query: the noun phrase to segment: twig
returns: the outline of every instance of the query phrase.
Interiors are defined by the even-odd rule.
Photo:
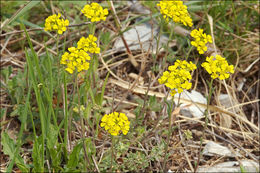
[[[116,14],[115,8],[113,4],[113,1],[110,0],[110,2],[109,0],[110,4],[115,20],[116,25],[119,32],[120,32],[120,36],[127,51],[129,58],[130,61],[134,67],[138,70],[139,70],[138,65],[138,64],[134,58],[132,53],[128,46],[126,41],[122,33],[121,32],[121,28],[120,21],[117,15]]]

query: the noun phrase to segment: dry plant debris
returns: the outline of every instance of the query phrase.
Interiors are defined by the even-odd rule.
[[[38,172],[74,171],[117,172],[138,171],[149,172],[153,171],[178,172],[259,172],[260,147],[259,134],[260,119],[259,100],[260,96],[259,19],[259,1],[177,1],[173,2],[163,1],[159,3],[155,1],[116,1],[88,3],[81,1],[73,2],[43,1],[39,2],[1,1],[1,34],[0,87],[1,148],[0,152],[1,172]],[[197,68],[190,72],[192,77],[189,81],[192,85],[189,91],[174,90],[180,93],[169,95],[170,88],[159,84],[158,80],[165,74],[169,66],[173,66],[179,60],[193,61]],[[212,80],[210,74],[201,66],[207,57],[212,57],[210,61],[215,61],[217,56],[225,57],[226,65],[216,66],[217,71],[225,70],[229,63],[235,69],[225,73],[223,77]],[[86,50],[76,44],[81,39],[90,35],[94,37],[93,42],[84,42],[84,46],[90,48]],[[59,14],[57,21],[48,21],[48,29],[44,31],[45,19],[54,14]],[[64,60],[71,74],[67,73],[60,63],[62,55],[70,49]],[[204,35],[200,32],[202,39],[197,39],[193,29],[203,28]],[[126,116],[111,117],[108,121],[103,115],[113,115],[114,111]],[[170,9],[181,9],[179,13]],[[185,71],[177,71],[183,76]],[[107,123],[101,125],[101,121]]]

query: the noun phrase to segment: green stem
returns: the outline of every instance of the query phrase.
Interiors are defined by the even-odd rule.
[[[212,89],[213,80],[212,78],[209,86],[209,93],[207,99],[207,107],[205,113],[205,124],[204,129],[206,129],[208,124],[208,114],[209,106],[212,94],[213,90]]]
[[[172,119],[171,121],[172,117],[172,112],[174,100],[174,97],[172,97],[172,102],[170,106],[171,106],[170,109],[170,111],[168,113],[169,121],[168,132],[167,139],[165,147],[165,152],[164,156],[163,169],[164,172],[167,172],[166,168],[167,156],[168,148],[170,140],[170,137],[172,133]]]
[[[80,98],[79,85],[78,80],[78,76],[76,73],[76,82],[78,97],[78,108],[80,117],[81,127],[81,136],[83,145],[85,160],[88,164],[90,167],[90,162],[88,158],[87,151],[85,143],[85,136],[84,138],[85,133],[85,129],[83,115],[82,115],[80,107],[81,107],[80,104]]]
[[[205,112],[204,111],[205,117],[205,122],[203,130],[203,134],[201,138],[200,139],[200,146],[198,159],[194,172],[196,172],[198,168],[201,156],[202,147],[203,139],[207,138],[205,136],[205,132],[207,128],[208,122],[208,116],[209,106],[213,90],[212,88],[213,80],[212,78],[211,81],[209,85],[209,93],[207,97],[207,106]]]
[[[114,137],[112,134],[111,136],[112,143],[111,148],[111,162],[110,171],[112,172],[113,165],[114,155]]]
[[[57,57],[59,58],[59,47],[58,49],[59,41],[59,34],[57,33],[56,46]],[[58,62],[58,64],[59,64],[59,63]]]
[[[192,45],[187,53],[187,57],[186,55],[185,60],[187,60],[191,51],[193,48],[193,47]]]
[[[63,71],[63,81],[64,85],[63,88],[64,94],[63,92],[64,98],[64,119],[65,117],[64,126],[64,141],[66,150],[65,151],[65,158],[68,158],[66,157],[67,153],[68,139],[68,112],[67,97],[67,90],[66,77],[66,73],[67,72]]]

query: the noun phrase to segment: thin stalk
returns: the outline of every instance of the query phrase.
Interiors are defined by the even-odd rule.
[[[113,163],[114,157],[114,137],[112,134],[111,136],[112,143],[111,148],[111,161],[110,172],[112,172]]]
[[[207,107],[205,113],[205,123],[204,128],[205,129],[207,128],[208,122],[209,106],[210,102],[213,90],[212,89],[213,80],[212,78],[209,86],[209,94],[207,98]],[[205,134],[205,130],[204,130],[204,131]]]
[[[58,58],[59,58],[59,47],[58,49],[59,41],[59,34],[57,33],[56,46],[56,50]],[[58,62],[58,64],[59,64],[59,63]]]
[[[87,160],[87,163],[90,167],[90,162],[88,158],[87,151],[85,143],[85,139],[84,134],[85,136],[85,130],[83,117],[80,109],[81,105],[80,107],[80,97],[79,86],[78,79],[78,75],[76,75],[76,84],[78,96],[78,106],[80,118],[81,126],[81,131],[82,129],[81,133],[81,137],[83,141],[82,140],[83,145],[85,160],[86,162]]]
[[[187,53],[187,57],[186,55],[185,60],[187,60],[192,49],[193,49],[193,45],[192,48],[191,46],[188,52]]]
[[[172,102],[170,106],[171,106],[170,109],[169,113],[168,111],[169,123],[168,132],[167,139],[165,147],[164,161],[163,164],[163,171],[166,172],[166,164],[167,158],[168,146],[170,141],[170,137],[172,132],[172,126],[171,128],[172,124],[172,119],[171,121],[172,117],[172,112],[174,100],[174,97],[172,97]]]
[[[207,97],[207,106],[205,112],[204,111],[205,117],[205,122],[203,130],[203,134],[200,140],[200,146],[199,151],[198,155],[199,153],[197,164],[195,168],[194,172],[196,172],[198,168],[201,156],[202,147],[203,139],[205,139],[205,132],[207,128],[208,122],[208,116],[209,106],[212,94],[212,90],[213,92],[212,88],[213,80],[212,78],[211,81],[209,85],[209,93]]]
[[[66,76],[66,72],[63,71],[63,90],[64,94],[63,92],[64,100],[63,98],[64,102],[64,119],[65,117],[64,126],[64,141],[66,149],[66,154],[67,156],[68,140],[68,111],[67,96],[67,89]]]

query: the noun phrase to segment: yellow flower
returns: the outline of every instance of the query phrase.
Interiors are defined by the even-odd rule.
[[[76,105],[73,109],[74,112],[79,113],[79,107],[77,106]],[[85,107],[82,105],[81,104],[80,109],[81,111],[85,111]]]
[[[162,76],[158,80],[159,83],[162,84],[171,89],[170,95],[171,94],[173,97],[177,92],[180,93],[185,89],[187,90],[190,89],[192,85],[189,81],[192,78],[191,73],[191,72],[197,68],[196,65],[191,62],[177,60],[174,65],[168,67],[168,70],[170,71],[165,71]]]
[[[164,1],[159,1],[161,2],[156,5],[159,6],[160,6],[160,11],[163,16],[168,22],[170,17],[174,22],[179,23],[183,23],[186,27],[187,25],[191,27],[193,26],[192,20],[187,10],[187,6],[182,4],[184,3],[183,2],[179,0],[170,1],[166,1],[162,0]]]
[[[59,33],[57,34],[62,34],[65,30],[66,32],[66,28],[69,24],[69,22],[66,18],[66,20],[62,19],[59,18],[61,18],[61,14],[59,12],[58,15],[55,14],[48,17],[45,21],[45,26],[44,30],[47,31],[53,31],[55,30]]]
[[[70,53],[66,52],[62,55],[62,57],[60,61],[61,64],[67,65],[67,68],[65,70],[72,74],[77,67],[77,69],[78,73],[79,72],[83,70],[88,70],[89,68],[89,62],[87,62],[91,59],[90,57],[84,50],[73,47],[68,48],[68,49]]]
[[[234,67],[233,65],[229,65],[225,58],[221,57],[220,55],[216,55],[216,57],[210,56],[212,57],[206,57],[206,61],[208,61],[201,64],[201,66],[206,69],[206,71],[210,74],[213,79],[218,78],[221,80],[223,80],[229,78],[230,74],[230,73],[234,73]]]
[[[206,45],[208,42],[212,43],[212,39],[210,35],[205,35],[207,34],[203,33],[203,29],[198,29],[200,30],[195,29],[193,30],[192,30],[190,34],[195,40],[196,41],[191,41],[191,45],[195,46],[196,48],[197,46],[197,49],[199,53],[199,54],[203,54],[203,53],[208,50],[207,49]]]
[[[85,5],[83,9],[81,11],[87,18],[91,19],[91,22],[97,22],[101,20],[105,21],[106,19],[107,14],[108,16],[108,11],[107,9],[103,9],[103,7],[98,4],[99,3],[94,2],[93,3]]]
[[[124,113],[123,113],[114,112],[110,114],[106,114],[102,117],[100,126],[106,128],[104,129],[110,133],[110,134],[114,136],[118,136],[120,133],[121,132],[125,135],[127,134],[130,128],[130,123],[127,117]]]
[[[90,34],[88,37],[89,38],[81,37],[82,38],[78,41],[77,45],[78,49],[82,49],[87,52],[92,53],[100,53],[100,49],[101,48],[97,47],[97,43],[94,41],[97,41],[97,38],[94,36]]]

